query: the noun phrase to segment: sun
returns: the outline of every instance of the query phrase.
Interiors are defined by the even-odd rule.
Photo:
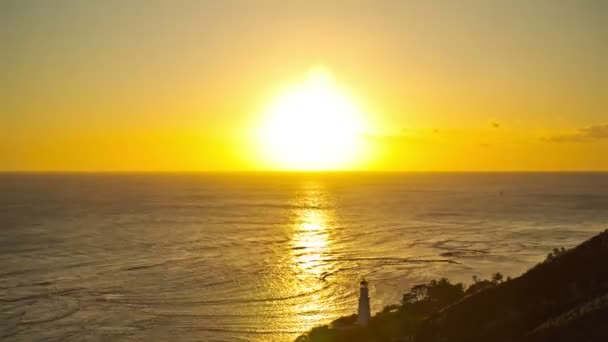
[[[341,170],[353,168],[361,159],[360,137],[365,127],[362,114],[359,108],[336,84],[329,69],[322,67],[313,67],[305,80],[289,87],[277,96],[266,111],[259,133],[259,138],[263,155],[273,168],[288,170]]]

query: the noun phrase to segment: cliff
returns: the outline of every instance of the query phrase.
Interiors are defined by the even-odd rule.
[[[315,328],[297,340],[314,342],[349,341],[479,342],[484,341],[506,342],[517,341],[608,341],[608,230],[569,250],[556,250],[545,261],[518,277],[504,281],[499,273],[491,280],[478,281],[465,290],[462,284],[452,284],[445,279],[414,287],[411,292],[404,295],[401,305],[389,306],[382,312],[374,316],[367,327],[337,328],[333,325]]]

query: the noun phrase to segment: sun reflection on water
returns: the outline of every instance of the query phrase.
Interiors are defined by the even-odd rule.
[[[326,276],[332,273],[333,265],[331,258],[332,254],[332,230],[334,212],[325,192],[316,184],[310,184],[298,197],[294,216],[291,241],[291,258],[297,286],[302,293],[310,293],[305,300],[295,305],[292,309],[299,324],[308,328],[318,325],[326,321],[330,314],[333,300],[324,293],[329,284],[326,280]]]
[[[305,209],[297,220],[292,241],[293,245],[292,249],[294,252],[293,258],[300,271],[299,274],[306,276],[314,275],[320,277],[325,270],[323,256],[328,248],[328,235],[325,214],[317,209]]]

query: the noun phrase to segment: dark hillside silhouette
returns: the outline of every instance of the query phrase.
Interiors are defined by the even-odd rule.
[[[593,307],[588,302],[598,300],[608,293],[608,232],[604,232],[571,250],[554,253],[545,261],[519,277],[466,298],[457,304],[449,307],[435,314],[422,324],[416,336],[416,341],[426,342],[445,341],[455,342],[496,341],[507,341],[520,340],[525,336],[550,334],[550,331],[567,329],[566,322],[574,324],[585,325],[583,321],[594,316],[592,312],[585,314],[585,306]],[[573,312],[572,322],[566,318],[558,319],[560,315],[565,314],[578,307],[584,312],[577,315]],[[596,312],[607,310],[605,299],[603,308],[595,308]],[[597,328],[608,326],[608,315],[605,322]],[[554,319],[554,325],[549,324]]]
[[[373,317],[366,328],[352,326],[348,329],[348,323],[356,321],[356,315],[337,320],[332,325],[315,328],[297,340],[310,342],[353,341],[473,342],[533,342],[608,341],[608,230],[569,250],[557,249],[550,253],[545,261],[517,278],[504,280],[501,274],[497,273],[489,280],[474,279],[474,283],[465,289],[462,284],[452,284],[446,278],[415,286],[403,296],[401,305],[389,306]]]

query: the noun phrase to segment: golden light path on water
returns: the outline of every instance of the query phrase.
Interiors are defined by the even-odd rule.
[[[332,272],[332,264],[329,259],[332,251],[331,226],[334,213],[326,192],[319,183],[308,183],[298,195],[292,230],[291,247],[291,260],[297,280],[296,284],[300,287],[298,292],[305,293],[311,293],[306,300],[293,306],[293,313],[298,325],[310,328],[327,321],[333,300],[322,295],[320,289],[328,285],[322,280],[324,275]]]
[[[305,209],[298,221],[294,231],[293,242],[294,257],[294,261],[303,272],[320,276],[324,270],[320,267],[323,261],[322,256],[328,247],[328,234],[325,219],[325,214],[318,209]],[[298,251],[306,251],[303,253],[298,253]]]

